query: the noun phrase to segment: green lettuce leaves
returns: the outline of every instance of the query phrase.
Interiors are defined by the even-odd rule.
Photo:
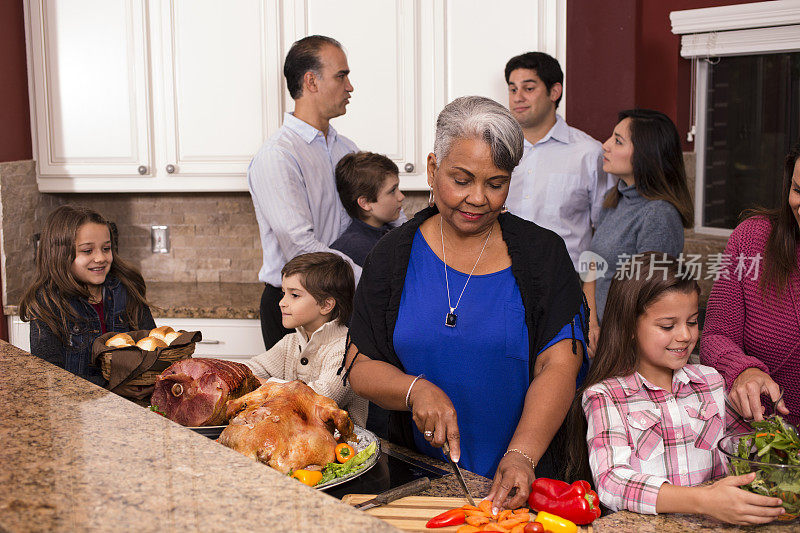
[[[345,463],[328,463],[323,470],[323,478],[317,483],[320,485],[341,477],[346,476],[358,471],[365,466],[364,463],[377,451],[377,442],[373,442],[364,449],[359,452]]]
[[[750,422],[755,432],[740,437],[735,455],[741,459],[766,463],[758,466],[744,461],[731,460],[731,464],[734,475],[741,475],[756,471],[757,475],[754,481],[741,487],[755,493],[782,499],[784,508],[788,514],[800,514],[800,439],[794,427],[786,422],[780,416],[776,415],[761,421]],[[799,468],[784,468],[770,465],[791,465]]]

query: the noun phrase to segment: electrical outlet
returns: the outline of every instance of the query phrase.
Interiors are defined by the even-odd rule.
[[[153,225],[151,228],[151,244],[153,253],[169,253],[169,227],[165,225]]]

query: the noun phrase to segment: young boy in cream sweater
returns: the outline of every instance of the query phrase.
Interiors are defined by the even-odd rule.
[[[337,373],[344,356],[355,287],[353,271],[349,264],[338,255],[327,252],[314,252],[300,255],[289,261],[282,269],[282,285],[283,297],[279,303],[284,328],[295,328],[295,332],[288,334],[269,350],[244,362],[262,382],[274,377],[279,380],[302,380],[317,393],[332,399],[343,409],[347,411],[355,424],[364,427],[366,422],[368,401],[356,395],[349,386],[343,385],[341,377]]]

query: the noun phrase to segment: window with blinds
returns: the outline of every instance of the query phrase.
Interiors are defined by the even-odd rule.
[[[672,32],[681,36],[681,57],[692,61],[692,92],[694,99],[687,139],[694,142],[696,159],[695,210],[695,232],[727,237],[736,225],[742,211],[756,206],[773,207],[788,200],[781,197],[781,182],[784,156],[800,138],[800,0],[773,0],[670,12]]]
[[[781,183],[784,157],[792,145],[800,140],[800,52],[718,57],[708,63],[705,96],[704,138],[702,172],[697,175],[702,181],[702,226],[710,228],[731,229],[735,227],[743,210],[758,206],[773,207],[787,199],[781,198]]]

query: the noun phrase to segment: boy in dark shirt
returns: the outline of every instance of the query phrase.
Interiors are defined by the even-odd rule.
[[[336,185],[343,206],[352,219],[352,223],[346,230],[330,247],[349,256],[357,265],[362,266],[369,252],[382,236],[393,228],[388,224],[397,220],[401,213],[401,206],[404,196],[399,190],[399,171],[395,163],[385,156],[370,152],[358,152],[346,155],[339,162],[335,170]]]
[[[339,162],[335,170],[336,185],[343,206],[352,219],[352,223],[330,247],[348,255],[357,265],[362,266],[368,254],[374,246],[392,227],[389,223],[397,220],[402,213],[401,206],[404,196],[399,190],[399,171],[395,163],[385,156],[370,152],[359,152],[346,155]],[[370,402],[366,427],[382,438],[388,438],[388,411]]]

